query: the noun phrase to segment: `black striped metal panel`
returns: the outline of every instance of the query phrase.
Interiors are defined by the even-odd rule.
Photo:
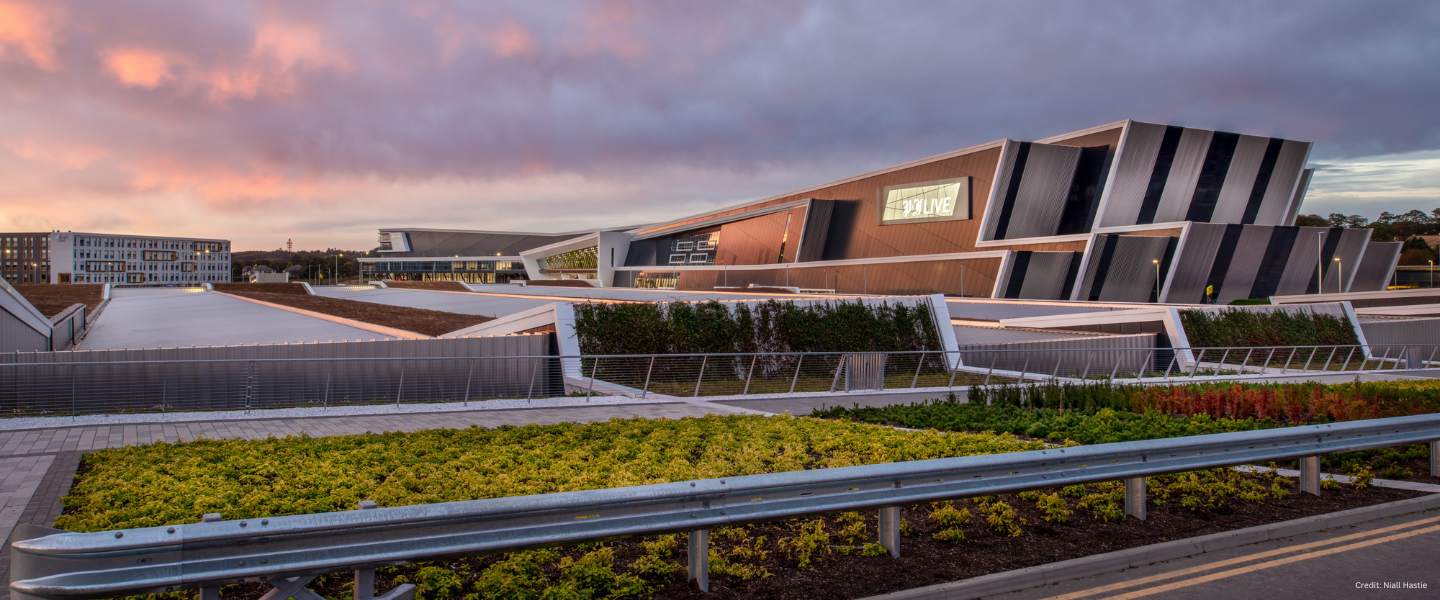
[[[1350,292],[1382,291],[1387,289],[1403,244],[1399,242],[1372,242],[1366,245],[1364,251],[1350,287]]]
[[[1132,225],[1136,223],[1166,129],[1165,125],[1131,122],[1115,161],[1111,183],[1107,187],[1101,214],[1097,218],[1097,226],[1103,227]]]
[[[1300,178],[1304,163],[1308,155],[1310,143],[1285,140],[1280,150],[1262,202],[1254,223],[1262,225],[1279,225],[1283,223],[1287,215],[1289,204]]]
[[[1209,283],[1209,277],[1227,229],[1227,224],[1192,223],[1183,247],[1178,248],[1172,267],[1173,271],[1168,292],[1162,301],[1173,303],[1202,303],[1205,299],[1205,289]]]
[[[1292,196],[1292,199],[1284,221],[1284,225],[1294,225],[1307,190],[1313,176],[1314,168],[1307,168],[1302,171],[1300,180]]]
[[[1058,230],[1061,216],[1081,153],[1081,148],[1036,143],[1031,145],[1010,213],[1009,224],[1004,239],[1014,239],[1055,235]]]
[[[1186,128],[1183,132],[1176,150],[1159,204],[1152,222],[1159,223],[1185,220],[1195,192],[1197,181],[1214,133],[1214,131]]]
[[[1288,257],[1276,291],[1269,295],[1291,295],[1314,293],[1314,285],[1324,261],[1328,262],[1329,258],[1325,250],[1332,231],[1328,228],[1312,227],[1300,227]]]
[[[1372,231],[1367,228],[1350,228],[1341,230],[1340,240],[1335,251],[1332,256],[1340,258],[1339,262],[1331,261],[1325,273],[1326,291],[1338,282],[1341,289],[1348,291],[1357,271],[1360,259],[1368,243]]]
[[[1222,223],[1241,224],[1247,204],[1270,138],[1240,135],[1214,212],[1209,222]]]
[[[1235,299],[1250,299],[1253,286],[1274,229],[1272,226],[1245,226],[1234,251],[1229,257],[1217,257],[1217,260],[1229,260],[1225,279],[1218,292],[1217,304],[1227,304]]]
[[[1071,282],[1068,276],[1073,263],[1078,259],[1078,253],[1070,252],[1028,252],[1029,258],[1016,299],[1050,300],[1069,299],[1069,290],[1067,284]],[[1019,274],[1012,273],[1012,282],[1014,277]]]
[[[1160,260],[1159,277],[1163,278],[1167,267],[1167,246],[1177,238],[1150,236],[1119,236],[1114,258],[1111,262],[1105,285],[1100,294],[1100,301],[1144,302],[1151,300],[1155,294],[1157,278],[1156,265],[1151,261]]]

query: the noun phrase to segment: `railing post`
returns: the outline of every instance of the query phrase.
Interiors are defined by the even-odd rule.
[[[688,537],[688,558],[687,581],[694,581],[702,592],[709,592],[708,567],[708,530],[692,530]]]
[[[201,587],[198,591],[198,600],[219,600],[220,596],[220,588],[218,587]],[[205,513],[201,519],[200,523],[222,521],[224,517],[219,513]]]
[[[533,398],[533,389],[536,376],[538,372],[538,365],[541,359],[537,357],[532,359],[532,375],[530,379],[529,388],[527,392],[527,402]]]
[[[704,355],[702,358],[702,363],[697,381],[692,397],[698,397],[698,393],[700,390],[705,369],[708,363],[708,355]],[[593,384],[593,377],[592,379],[592,386]]]
[[[900,558],[900,506],[879,508],[879,544],[888,550],[892,558]]]
[[[752,356],[752,362],[747,372],[746,382],[741,396],[748,395],[748,391],[750,386],[756,364],[758,360],[758,355]],[[647,385],[648,383],[648,373],[647,375]]]
[[[1320,465],[1319,456],[1308,456],[1300,459],[1300,491],[1316,495],[1320,495],[1320,476],[1319,471]]]
[[[989,382],[993,373],[995,363],[998,359],[998,355],[992,358],[992,363],[988,368],[986,376],[982,385],[988,385]]]
[[[1031,358],[1027,353],[1027,358],[1021,370],[1019,380],[1017,381],[1017,385],[1023,384],[1028,366]]]
[[[1198,372],[1203,356],[1205,350],[1201,349],[1198,355],[1195,353],[1193,348],[1191,348],[1192,358],[1194,362],[1194,366],[1189,376],[1192,380]]]
[[[841,354],[837,366],[837,368],[832,378],[832,385],[829,391],[832,393],[836,391],[841,372],[844,370],[848,356],[847,354]],[[883,378],[882,380],[882,388],[883,386]],[[883,370],[882,372],[882,378],[883,376]]]
[[[78,365],[72,363],[70,370],[71,374],[72,390],[72,420],[76,418],[76,372]]]
[[[475,359],[472,359],[469,371],[468,370],[467,381],[464,393],[462,397],[463,406],[468,406],[468,399],[470,392],[473,379],[473,373],[476,361]]]
[[[1316,353],[1318,352],[1318,346],[1312,349],[1312,353],[1308,357],[1304,367],[1303,367],[1302,371],[1308,372],[1310,366]]]
[[[1081,374],[1080,378],[1083,382],[1088,375],[1088,369],[1091,364],[1093,360],[1094,355],[1094,351],[1087,352],[1087,360]]]
[[[1429,442],[1429,455],[1430,475],[1433,477],[1440,477],[1440,440],[1433,440]]]
[[[1288,370],[1289,364],[1293,361],[1294,355],[1298,349],[1299,348],[1292,349],[1292,353],[1287,357],[1287,361],[1282,365],[1282,369],[1280,374],[1285,374]]]
[[[798,381],[798,377],[800,373],[801,365],[803,364],[804,354],[800,354],[797,361],[797,365],[796,369],[789,392],[794,393],[795,388]]]
[[[1137,370],[1137,375],[1136,379],[1137,381],[1143,378],[1145,371],[1150,365],[1150,363],[1156,352],[1153,348],[1150,352],[1148,352],[1145,359]]]
[[[946,368],[952,372],[952,375],[947,386],[949,388],[953,388],[954,380],[958,374],[958,368],[959,356],[954,366],[949,362],[948,353],[944,353],[944,359]]]
[[[592,366],[592,372],[590,377],[590,381],[586,396],[587,400],[593,395],[593,387],[595,382],[598,369],[599,358],[595,357]]]
[[[322,408],[328,409],[328,398],[330,390],[331,379],[333,371],[334,363],[333,361],[328,361],[328,365],[326,383],[324,395],[322,399]]]
[[[653,367],[656,357],[652,355],[648,364],[646,378],[642,390],[642,400],[648,396],[648,385],[651,379],[651,376],[653,372]],[[748,387],[748,381],[747,383],[747,389]]]
[[[401,364],[402,366],[397,387],[396,406],[399,407],[401,402],[401,397],[403,390],[404,375],[406,363],[402,359]]]
[[[406,583],[398,586],[390,592],[380,596],[375,596],[375,574],[374,569],[356,569],[354,573],[355,579],[353,596],[355,600],[414,600],[417,591],[415,585]],[[376,509],[378,506],[374,501],[364,500],[358,503],[357,510]]]
[[[1116,377],[1122,361],[1124,357],[1124,355],[1120,353],[1116,353],[1115,356],[1116,360],[1115,365],[1109,378],[1110,381],[1113,381]]]
[[[1216,376],[1219,376],[1223,374],[1223,368],[1226,364],[1226,360],[1228,357],[1229,348],[1226,348],[1218,365],[1216,371]]]
[[[1125,509],[1125,514],[1141,520],[1146,520],[1146,479],[1142,477],[1124,479]]]
[[[923,366],[925,356],[924,353],[920,354],[918,359],[917,368],[912,379],[912,385],[909,387],[913,390],[918,382],[918,377]],[[882,376],[882,389],[883,387],[883,374]]]
[[[1347,371],[1349,361],[1352,359],[1356,348],[1352,346],[1347,354],[1346,360],[1342,365],[1341,372]],[[1362,360],[1362,367],[1363,365],[1363,358]]]

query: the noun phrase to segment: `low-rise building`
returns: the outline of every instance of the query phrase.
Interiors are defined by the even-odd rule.
[[[0,233],[0,277],[11,284],[49,283],[49,232],[30,232],[28,233]]]
[[[39,235],[38,245],[16,247],[36,257],[28,260],[39,265],[34,283],[97,283],[175,285],[227,282],[231,279],[231,243],[227,240],[57,231]],[[0,236],[23,236],[27,234],[0,234]]]

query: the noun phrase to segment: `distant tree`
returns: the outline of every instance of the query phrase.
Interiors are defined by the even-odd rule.
[[[1316,227],[1326,227],[1331,226],[1331,222],[1318,215],[1300,215],[1296,217],[1295,226]]]
[[[1347,215],[1340,213],[1331,213],[1328,217],[1327,222],[1328,226],[1335,227],[1346,227],[1350,219]],[[1298,224],[1298,218],[1297,220],[1297,226]]]
[[[1398,265],[1428,265],[1432,261],[1440,262],[1435,251],[1423,238],[1414,237],[1405,241]]]
[[[1394,236],[1389,225],[1381,222],[1377,221],[1369,225],[1372,230],[1371,241],[1382,242],[1387,242],[1394,241]]]
[[[1369,220],[1360,215],[1352,215],[1347,217],[1345,226],[1356,228],[1361,228],[1369,225]]]

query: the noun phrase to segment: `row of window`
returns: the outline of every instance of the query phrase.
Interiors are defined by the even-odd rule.
[[[365,270],[379,272],[406,271],[437,271],[448,272],[524,270],[523,261],[457,261],[425,262],[407,261],[405,262],[384,262],[368,263]]]
[[[20,237],[5,236],[0,238],[0,245],[8,247],[48,247],[48,237],[36,237],[32,236]]]
[[[183,254],[173,251],[166,251],[148,250],[144,251],[82,250],[73,250],[74,258],[97,259],[136,259],[150,261],[196,260],[205,261],[229,261],[228,255],[214,254],[204,252]]]
[[[228,282],[230,279],[228,275],[211,274],[159,274],[137,273],[96,273],[90,274],[78,273],[73,276],[74,283],[175,283]],[[63,277],[60,282],[65,284]]]
[[[229,270],[228,266],[216,264],[204,264],[191,262],[169,263],[128,263],[124,261],[83,261],[76,264],[75,270],[81,270],[93,272],[118,272],[169,271],[188,272]]]
[[[185,250],[201,252],[209,251],[214,252],[228,251],[228,243],[216,242],[202,242],[121,238],[100,238],[78,236],[74,239],[76,247],[127,248],[144,248],[166,250]]]
[[[48,270],[49,266],[48,261],[36,262],[14,261],[4,261],[0,263],[5,270]]]
[[[48,259],[48,250],[43,248],[38,250],[30,248],[5,248],[0,251],[0,255],[7,259],[13,258],[30,260],[38,258],[43,259]]]
[[[711,265],[715,264],[715,255],[712,253],[696,253],[687,255],[678,253],[669,255],[669,264],[674,265],[690,264],[695,265]]]

